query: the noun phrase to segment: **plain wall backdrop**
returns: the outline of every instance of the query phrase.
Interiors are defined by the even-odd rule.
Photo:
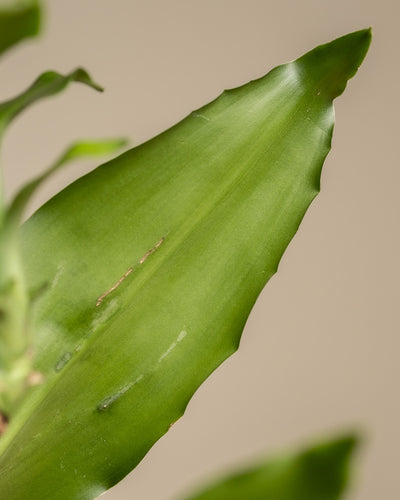
[[[400,179],[397,149],[399,138],[399,2],[394,0],[279,0],[179,0],[49,0],[44,32],[40,40],[24,44],[3,57],[0,68],[1,98],[5,99],[24,89],[44,69],[67,71],[81,64],[107,89],[103,95],[74,84],[63,94],[31,108],[9,129],[1,155],[8,197],[25,181],[51,163],[68,143],[78,138],[128,136],[135,145],[155,135],[215,97],[223,90],[261,76],[276,65],[293,59],[315,46],[352,31],[372,25],[374,38],[365,62],[337,102],[333,149],[326,161],[322,178],[322,191],[311,207],[282,261],[278,272],[263,291],[249,319],[238,352],[223,364],[195,394],[183,418],[159,441],[131,475],[101,498],[107,499],[174,500],[219,472],[341,430],[361,429],[366,437],[356,462],[354,484],[349,500],[400,499],[399,380],[399,195]],[[32,210],[62,187],[96,165],[86,161],[60,173],[40,191]]]

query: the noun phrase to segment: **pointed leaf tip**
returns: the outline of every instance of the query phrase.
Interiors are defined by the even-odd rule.
[[[266,460],[254,466],[233,474],[190,497],[190,500],[223,500],[262,499],[308,500],[312,499],[339,500],[349,483],[350,461],[353,449],[358,439],[353,436],[345,436],[331,441],[325,441],[315,446],[307,448],[299,452]]]
[[[353,434],[340,437],[335,440],[316,446],[308,451],[305,452],[305,456],[313,457],[316,456],[321,463],[331,463],[331,467],[335,463],[342,467],[352,455],[358,446],[360,442],[359,436]]]
[[[342,94],[346,86],[348,80],[354,76],[364,59],[370,46],[372,35],[371,27],[345,35],[326,44],[318,46],[295,61],[301,71],[312,86],[317,88],[318,95],[326,95],[329,99],[333,99]]]
[[[338,494],[342,493],[345,487],[348,482],[350,470],[350,462],[359,443],[358,435],[350,435],[344,436],[333,441],[324,443],[305,451],[302,456],[303,473],[309,475],[313,482],[315,488],[321,492],[325,492],[327,487],[336,491],[334,498],[336,499]]]
[[[73,74],[76,82],[77,81],[78,81],[87,85],[100,92],[104,92],[104,88],[92,79],[88,72],[84,69],[82,68],[78,68]]]
[[[49,97],[57,94],[64,90],[71,82],[77,82],[82,83],[98,91],[103,91],[103,88],[94,81],[92,79],[88,72],[82,68],[78,68],[65,76],[55,71],[47,71],[41,74],[33,83],[29,88],[16,97],[0,104],[0,137],[8,124],[30,105],[46,97]]]

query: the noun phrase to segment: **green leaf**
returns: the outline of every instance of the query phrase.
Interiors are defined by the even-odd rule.
[[[0,7],[0,55],[14,45],[26,38],[34,36],[38,34],[40,27],[41,10],[38,1],[14,2],[7,6]]]
[[[233,475],[215,484],[196,495],[190,496],[189,500],[330,500],[340,500],[348,481],[349,461],[357,441],[355,437],[349,436],[331,442],[327,442],[293,455],[283,456],[273,460],[270,459],[247,470]]]
[[[340,94],[362,61],[370,43],[370,30],[363,30],[320,47],[296,61],[277,67],[266,76],[239,88],[224,92],[216,101],[196,111],[168,131],[104,165],[72,184],[42,207],[22,228],[23,257],[29,286],[35,297],[33,312],[36,368],[46,381],[26,396],[0,443],[0,490],[7,499],[91,499],[123,478],[182,414],[194,391],[219,364],[237,349],[245,321],[262,287],[276,271],[280,259],[319,188],[321,167],[330,148],[334,117],[332,99]]]
[[[62,75],[54,71],[48,71],[39,76],[33,84],[25,91],[18,96],[0,104],[0,144],[6,128],[23,110],[37,101],[56,94],[62,91],[70,82],[78,82],[83,83],[99,91],[104,90],[98,84],[93,81],[88,73],[83,68],[79,68],[66,75]],[[4,216],[4,208],[2,188],[0,178],[0,227]]]
[[[72,161],[80,158],[111,154],[126,145],[127,141],[120,139],[88,141],[78,142],[70,146],[51,167],[42,174],[24,186],[17,194],[6,212],[3,226],[0,231],[0,380],[0,408],[3,415],[11,416],[16,403],[26,389],[27,381],[35,377],[32,367],[32,357],[30,353],[30,325],[27,319],[28,299],[19,253],[19,241],[18,236],[19,226],[25,207],[36,190],[49,176]]]
[[[14,200],[7,213],[3,203],[1,185],[0,189],[0,414],[10,415],[15,407],[15,403],[26,388],[26,381],[31,370],[32,358],[30,351],[30,330],[27,317],[28,299],[24,277],[21,267],[18,237],[17,233],[19,220],[26,204],[37,187],[55,170],[59,168],[75,156],[92,154],[96,145],[85,143],[74,147],[69,151],[48,171],[41,176],[24,187]],[[71,81],[80,82],[99,90],[103,90],[91,78],[84,69],[79,68],[65,76],[52,71],[43,74],[25,91],[18,96],[6,102],[0,104],[0,141],[6,128],[25,108],[39,100],[60,93]],[[106,149],[113,148],[116,144],[108,144],[100,147],[100,154]]]
[[[80,158],[109,155],[114,153],[118,150],[127,145],[126,139],[107,139],[105,140],[79,141],[73,144],[58,158],[56,162],[43,173],[22,187],[12,201],[6,213],[6,223],[12,226],[16,226],[21,220],[23,212],[35,191],[54,173],[68,164],[72,161]]]
[[[6,102],[0,104],[0,136],[3,134],[4,130],[14,118],[16,118],[25,108],[39,100],[56,94],[60,92],[71,82],[81,82],[99,91],[104,90],[100,86],[93,81],[88,73],[83,68],[79,68],[66,75],[62,75],[54,71],[48,71],[39,76],[29,88],[18,96]]]

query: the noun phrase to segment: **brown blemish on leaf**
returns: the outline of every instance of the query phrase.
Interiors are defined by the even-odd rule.
[[[165,238],[166,237],[162,237],[156,244],[155,246],[146,252],[139,262],[141,264],[143,264],[148,257],[150,255],[156,251],[163,242]]]
[[[133,267],[130,267],[122,277],[107,291],[98,298],[96,303],[96,307],[100,306],[105,297],[106,297],[120,285],[125,279],[133,270]]]
[[[104,299],[119,286],[134,269],[134,267],[130,267],[123,276],[121,276],[117,282],[108,290],[99,297],[96,302],[96,307],[100,306]],[[165,239],[163,236],[155,245],[154,247],[147,251],[139,261],[139,264],[143,264],[148,257],[158,249]]]
[[[27,382],[28,386],[36,386],[42,384],[44,381],[44,376],[41,372],[37,371],[33,371],[31,372],[30,372],[27,378]]]

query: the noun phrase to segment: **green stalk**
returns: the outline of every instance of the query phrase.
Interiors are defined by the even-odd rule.
[[[23,277],[18,241],[18,227],[10,226],[3,220],[0,236],[0,414],[9,417],[27,384],[27,380],[31,365],[31,357],[29,353],[29,339],[27,323],[28,297]]]

